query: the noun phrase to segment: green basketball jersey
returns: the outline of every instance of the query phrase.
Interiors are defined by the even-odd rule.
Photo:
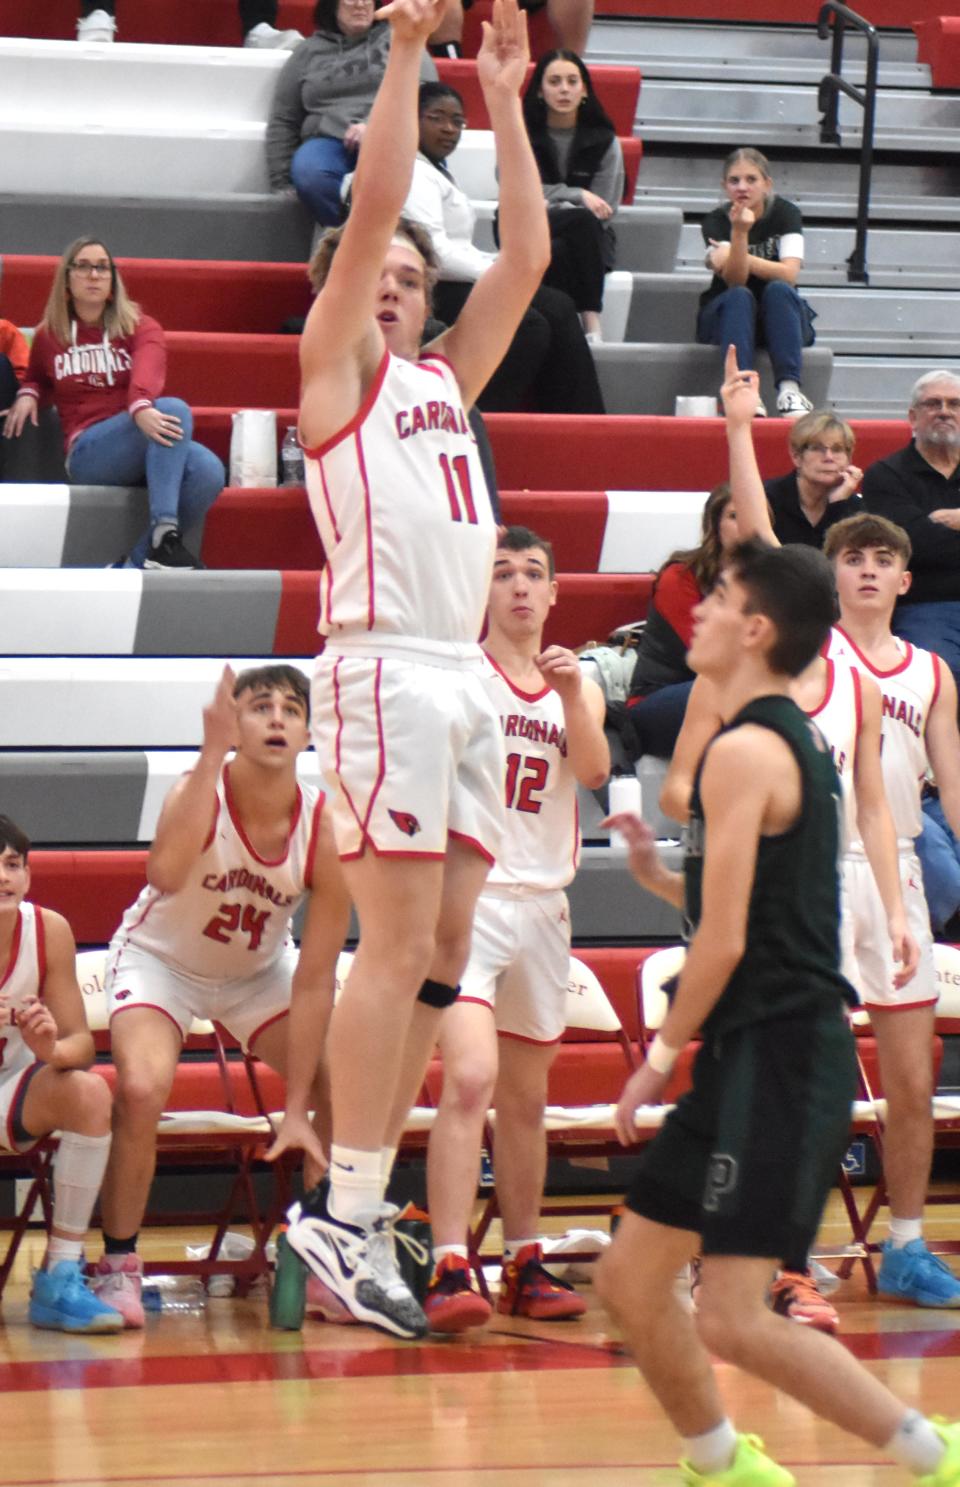
[[[790,698],[777,695],[753,699],[721,731],[725,735],[748,723],[768,728],[784,739],[798,762],[802,780],[802,803],[797,822],[784,834],[760,837],[748,914],[745,951],[704,1025],[704,1035],[718,1036],[748,1024],[823,1010],[844,1000],[855,1004],[856,995],[840,973],[838,852],[841,838],[841,804],[839,783],[828,746],[814,723]],[[701,917],[704,823],[699,788],[706,752],[695,777],[685,841],[685,911],[692,932]]]

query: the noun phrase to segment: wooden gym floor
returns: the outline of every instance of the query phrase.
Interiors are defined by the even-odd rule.
[[[30,1264],[40,1259],[42,1237],[30,1236],[3,1303],[0,1333],[0,1487],[164,1487],[229,1483],[233,1487],[646,1487],[676,1481],[676,1443],[594,1301],[580,1322],[549,1325],[496,1317],[487,1329],[456,1339],[403,1344],[364,1328],[307,1323],[301,1335],[270,1330],[264,1294],[208,1301],[200,1313],[152,1315],[144,1332],[78,1340],[31,1329],[25,1319]],[[960,1414],[960,1312],[921,1311],[869,1299],[859,1272],[838,1292],[842,1341],[912,1406],[954,1417]],[[895,1487],[904,1473],[769,1389],[723,1368],[722,1383],[737,1425],[762,1435],[772,1453],[793,1471],[802,1487]],[[148,1258],[180,1257],[194,1233],[156,1229],[144,1237]],[[960,1237],[960,1208],[932,1208],[930,1229],[940,1237]],[[820,1239],[825,1244],[843,1242],[840,1209],[832,1204]]]

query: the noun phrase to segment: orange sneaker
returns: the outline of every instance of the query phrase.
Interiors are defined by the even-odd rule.
[[[821,1295],[809,1270],[802,1272],[779,1271],[770,1292],[771,1307],[775,1312],[803,1325],[807,1325],[829,1334],[835,1334],[839,1328],[839,1315],[829,1301]]]
[[[514,1259],[505,1263],[502,1270],[500,1290],[497,1301],[497,1311],[502,1314],[528,1317],[535,1320],[568,1320],[580,1317],[586,1311],[586,1303],[571,1285],[552,1276],[542,1265],[543,1252],[540,1244],[531,1244],[523,1247]]]
[[[469,1263],[459,1255],[447,1254],[438,1262],[431,1279],[423,1305],[430,1331],[436,1333],[458,1333],[467,1329],[484,1325],[492,1315],[492,1305],[473,1287]]]

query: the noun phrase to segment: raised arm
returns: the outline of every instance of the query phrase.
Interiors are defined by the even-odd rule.
[[[393,0],[374,17],[391,23],[392,35],[387,67],[367,123],[353,184],[351,210],[327,278],[309,314],[300,343],[302,386],[301,433],[306,443],[314,444],[344,425],[356,411],[383,355],[384,340],[373,314],[384,261],[409,189],[418,145],[417,101],[423,45],[442,14],[444,0]]]
[[[753,438],[753,423],[759,399],[759,374],[755,371],[741,371],[738,366],[735,348],[731,344],[727,350],[724,367],[724,381],[721,392],[726,423],[729,457],[729,480],[734,507],[736,512],[738,537],[742,540],[757,537],[773,546],[780,546],[771,521],[767,500],[757,462]]]
[[[217,783],[226,755],[235,745],[236,707],[233,696],[234,674],[228,665],[222,674],[213,698],[203,712],[203,743],[194,769],[172,787],[163,806],[147,862],[147,881],[162,893],[175,893],[183,886],[192,865],[201,854],[212,824],[217,798]]]
[[[476,285],[453,327],[437,343],[456,371],[464,403],[469,407],[499,364],[550,260],[550,240],[541,182],[524,123],[519,96],[525,79],[529,53],[525,13],[518,10],[516,0],[494,0],[493,23],[483,22],[483,43],[478,58],[478,73],[495,138],[500,186],[499,213],[501,249],[493,265]]]
[[[574,653],[561,646],[549,646],[535,660],[546,684],[556,691],[562,701],[569,762],[577,781],[587,789],[598,789],[607,781],[610,771],[609,745],[604,730],[606,706],[602,691],[595,682],[582,676],[577,658]]]

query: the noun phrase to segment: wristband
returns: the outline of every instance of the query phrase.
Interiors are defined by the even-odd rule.
[[[646,1055],[646,1063],[655,1073],[666,1076],[671,1073],[680,1053],[679,1049],[673,1048],[664,1041],[658,1031]]]

